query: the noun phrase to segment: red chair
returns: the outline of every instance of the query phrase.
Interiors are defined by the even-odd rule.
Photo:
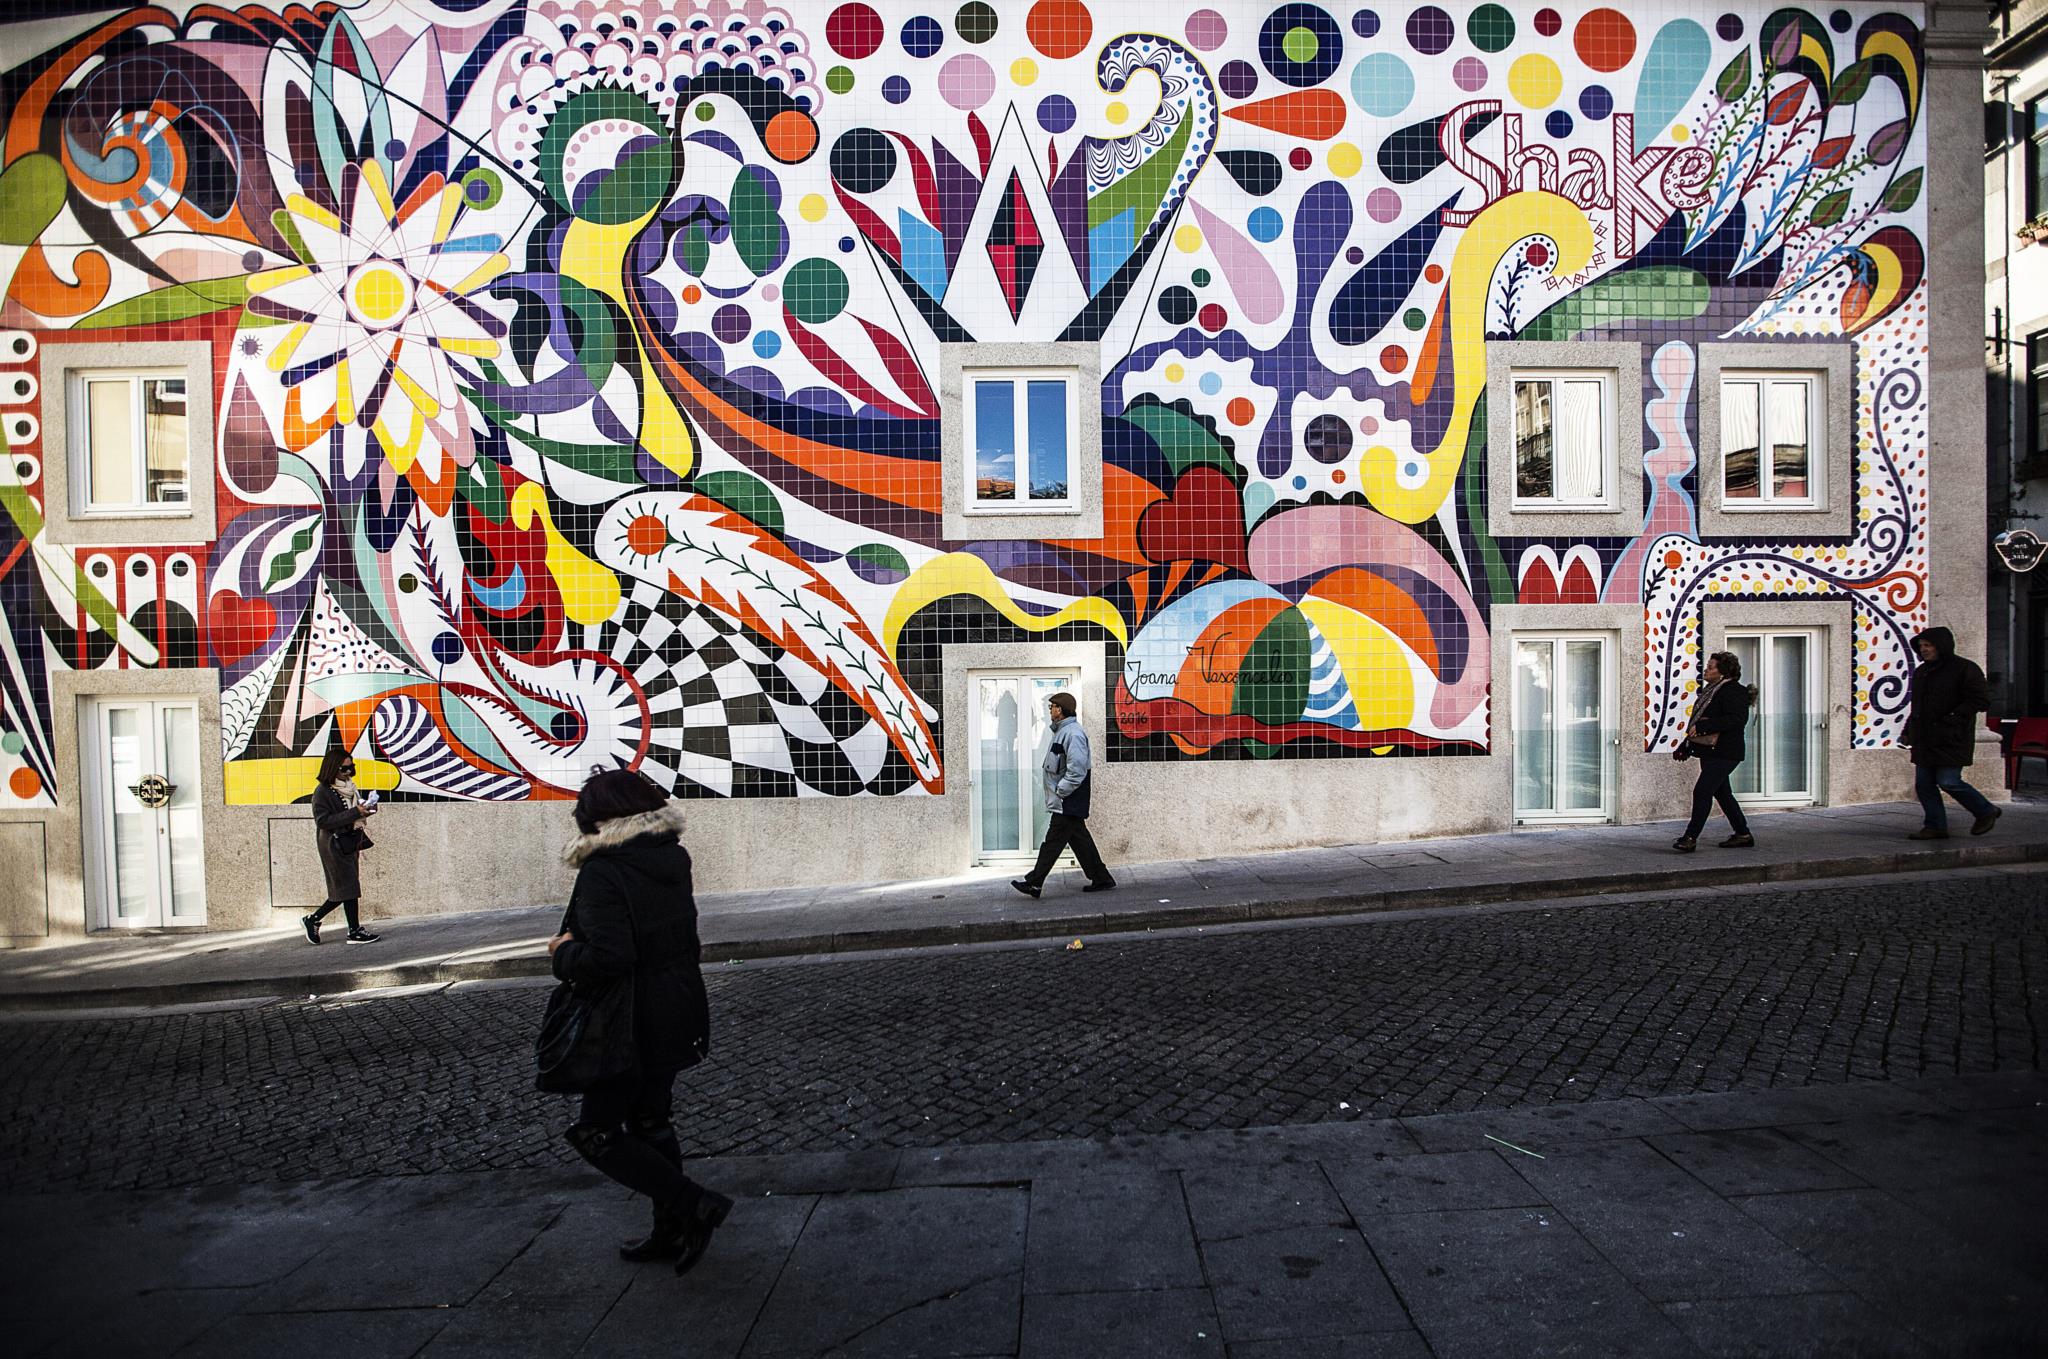
[[[2048,717],[2017,718],[2008,736],[2005,754],[2007,788],[2016,788],[2022,760],[2030,757],[2040,759],[2048,766]]]

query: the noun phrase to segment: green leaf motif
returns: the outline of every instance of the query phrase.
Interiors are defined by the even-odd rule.
[[[1851,198],[1851,191],[1844,190],[1828,195],[1817,202],[1809,219],[1809,225],[1816,227],[1823,227],[1835,224],[1844,217]]]
[[[272,558],[263,587],[265,593],[292,577],[296,570],[299,558],[314,545],[317,520],[295,534],[286,548]]]
[[[75,323],[72,329],[83,330],[175,322],[241,305],[248,300],[244,278],[237,276],[175,285],[150,291],[114,304]]]
[[[909,575],[908,561],[899,550],[886,544],[871,543],[855,547],[846,553],[848,561],[862,565],[867,569],[859,572],[864,578],[878,580],[882,583],[897,583]]]
[[[760,479],[742,472],[724,471],[698,477],[691,487],[698,494],[715,501],[778,537],[784,532],[784,512],[772,488]]]
[[[1924,169],[1916,168],[1898,178],[1886,191],[1881,199],[1884,209],[1893,212],[1903,212],[1912,207],[1919,197],[1923,180]]]
[[[1835,81],[1832,92],[1832,102],[1837,105],[1853,105],[1861,99],[1869,88],[1873,75],[1873,64],[1869,59],[1854,63],[1842,71]]]
[[[1751,82],[1752,74],[1749,51],[1745,47],[1724,69],[1716,79],[1715,90],[1718,97],[1725,103],[1733,103],[1747,90]]]

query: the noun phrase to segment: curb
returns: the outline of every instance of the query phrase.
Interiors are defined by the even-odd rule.
[[[1568,879],[1480,882],[1378,892],[1337,892],[1311,896],[1009,920],[990,920],[724,941],[706,938],[702,952],[707,963],[925,948],[1314,918],[1343,919],[1388,912],[1727,886],[1738,886],[2048,862],[2048,844],[2010,843],[1759,865],[1736,864],[1592,874]],[[545,954],[462,962],[429,961],[374,968],[250,978],[0,995],[0,1014],[91,1009],[123,1009],[263,998],[335,995],[359,991],[471,981],[546,977],[552,974]]]

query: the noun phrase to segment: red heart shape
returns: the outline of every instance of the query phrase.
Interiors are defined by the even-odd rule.
[[[1175,483],[1171,497],[1153,503],[1143,512],[1138,525],[1139,547],[1150,560],[1160,564],[1189,560],[1211,561],[1249,573],[1242,503],[1238,488],[1219,468],[1200,464],[1185,471]]]
[[[213,595],[208,604],[207,613],[209,645],[223,667],[233,666],[263,646],[270,638],[275,628],[276,614],[268,601],[262,598],[246,599],[228,592]]]

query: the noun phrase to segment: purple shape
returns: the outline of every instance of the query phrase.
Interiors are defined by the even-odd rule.
[[[1051,133],[1064,133],[1074,126],[1077,116],[1077,110],[1073,101],[1065,95],[1055,94],[1046,97],[1039,102],[1036,113],[1038,123],[1044,131]]]
[[[735,304],[728,304],[715,311],[712,321],[712,332],[720,342],[728,344],[735,343],[744,338],[750,333],[752,326],[751,318],[746,308]]]
[[[1716,25],[1717,34],[1725,41],[1736,41],[1743,35],[1744,27],[1743,20],[1734,13],[1720,15]]]
[[[1258,72],[1249,62],[1239,59],[1225,64],[1218,76],[1219,83],[1225,95],[1234,99],[1242,99],[1253,93],[1258,86]]]
[[[1371,38],[1379,31],[1381,24],[1379,17],[1373,10],[1364,9],[1356,12],[1352,17],[1351,24],[1354,33],[1365,38]]]
[[[885,100],[891,104],[903,104],[911,95],[911,85],[902,75],[892,75],[883,82],[882,93]]]
[[[1446,50],[1455,38],[1456,28],[1451,18],[1443,9],[1433,6],[1423,6],[1411,15],[1406,26],[1407,39],[1414,49],[1426,55],[1437,55]]]
[[[1613,112],[1613,99],[1611,94],[1605,87],[1598,85],[1590,85],[1581,92],[1578,102],[1582,115],[1592,121],[1600,121],[1605,119]]]

